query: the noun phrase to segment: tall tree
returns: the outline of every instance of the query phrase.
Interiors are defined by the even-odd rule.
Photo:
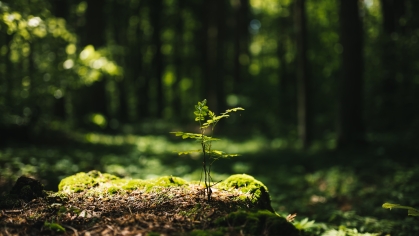
[[[311,121],[312,117],[311,110],[311,104],[309,104],[310,98],[310,84],[309,71],[307,57],[307,32],[306,21],[305,4],[305,0],[295,0],[295,19],[296,37],[297,59],[297,74],[296,72],[297,80],[297,106],[298,128],[298,132],[300,140],[304,149],[308,148],[310,144],[312,137],[311,130],[312,132]]]
[[[76,114],[82,123],[87,114],[92,113],[98,113],[102,114],[106,117],[108,117],[107,95],[105,86],[106,84],[106,79],[103,75],[101,79],[88,86],[84,87],[78,90],[79,96],[76,96],[78,100],[75,109]],[[105,46],[105,25],[103,20],[104,14],[105,1],[101,0],[87,0],[87,8],[85,14],[85,24],[83,30],[83,34],[81,38],[81,43],[82,47],[89,45],[93,45],[96,50],[101,47]]]
[[[127,31],[129,19],[129,15],[133,14],[132,10],[128,7],[126,2],[120,1],[113,1],[111,9],[112,13],[110,25],[112,26],[112,34],[116,45],[121,48],[129,46],[127,41]],[[122,122],[127,122],[129,117],[128,110],[128,96],[129,90],[127,90],[128,82],[132,82],[131,78],[130,76],[126,76],[117,81],[118,93],[118,114],[117,118]],[[121,50],[117,51],[115,59],[119,65],[126,67],[126,63],[125,59],[127,52],[121,52]],[[129,14],[126,14],[128,10]]]
[[[233,74],[234,78],[234,84],[235,84],[233,89],[235,93],[239,93],[240,85],[244,79],[244,75],[241,73],[242,69],[242,64],[240,58],[241,56],[248,55],[248,51],[247,50],[249,42],[248,23],[249,25],[249,11],[250,13],[249,4],[249,0],[238,0],[236,1],[232,1],[233,6],[235,15],[234,16],[235,27],[234,28],[234,70]]]
[[[296,118],[297,109],[296,100],[296,80],[293,78],[295,77],[292,70],[295,67],[287,62],[286,55],[288,53],[292,50],[288,45],[291,40],[290,34],[293,30],[293,24],[292,26],[293,18],[288,14],[284,15],[280,15],[278,18],[277,43],[277,52],[280,66],[279,67],[279,89],[278,87],[279,95],[279,99],[278,116],[281,122],[279,122],[280,126],[280,133],[284,134],[289,133],[290,127],[294,127],[295,122]],[[282,7],[287,11],[292,11],[292,3]]]
[[[162,29],[162,21],[161,16],[163,4],[163,0],[153,0],[151,6],[151,10],[150,19],[153,29],[152,41],[154,45],[154,53],[152,61],[152,77],[157,83],[157,98],[156,96],[157,104],[157,117],[162,118],[163,116],[164,104],[165,98],[163,80],[162,76],[163,68],[163,56],[161,51],[162,43],[161,35]]]
[[[216,81],[216,70],[219,68],[216,68],[217,52],[217,37],[218,33],[217,22],[217,0],[205,0],[204,2],[202,11],[204,12],[203,17],[203,47],[202,51],[203,61],[203,81],[202,86],[203,93],[207,100],[210,107],[213,107],[214,112],[218,112],[217,102],[216,87],[214,81]]]
[[[394,39],[398,38],[404,34],[405,27],[399,23],[405,15],[405,0],[381,0],[381,8],[383,19],[383,35],[382,40],[383,40],[381,53],[382,67],[382,74],[383,72],[382,82],[380,88],[380,92],[383,102],[379,110],[379,114],[390,118],[381,120],[384,129],[394,128],[394,126],[397,122],[393,119],[397,113],[394,112],[397,107],[396,95],[399,86],[396,80],[397,74],[403,72],[403,64],[407,63],[407,55],[401,57],[397,43],[399,43]]]
[[[363,115],[363,104],[364,100],[363,89],[364,64],[363,59],[363,36],[362,23],[359,12],[358,0],[340,0],[340,41],[343,48],[342,57],[341,79],[340,83],[339,98],[338,131],[338,148],[345,148],[351,146],[358,146],[365,143],[365,129]]]
[[[216,43],[217,51],[215,68],[216,74],[215,72],[215,77],[210,79],[216,83],[210,88],[215,89],[217,105],[218,112],[224,111],[226,109],[225,88],[225,64],[224,66],[225,61],[224,59],[226,55],[225,51],[226,31],[226,1],[222,0],[216,0],[216,10],[218,14],[216,14],[217,23],[216,21],[217,33]]]
[[[175,112],[180,112],[180,114],[178,114],[178,118],[183,119],[183,114],[181,111],[182,101],[180,86],[180,82],[182,78],[183,72],[183,65],[182,60],[184,45],[183,39],[184,29],[183,25],[184,23],[183,19],[184,1],[180,0],[177,0],[176,5],[176,10],[175,31],[174,54],[175,78],[175,80],[172,86],[173,93],[173,97],[172,102],[173,107],[172,107]]]
[[[128,76],[134,77],[138,85],[136,89],[137,98],[137,117],[140,119],[148,118],[150,115],[150,90],[152,74],[148,58],[147,61],[145,54],[147,54],[145,49],[148,44],[149,38],[145,35],[145,30],[140,23],[142,20],[149,19],[150,15],[149,10],[147,6],[148,2],[144,1],[137,1],[133,8],[134,13],[131,19],[136,16],[137,16],[140,22],[136,24],[131,21],[128,37],[129,46],[127,63],[129,72]]]

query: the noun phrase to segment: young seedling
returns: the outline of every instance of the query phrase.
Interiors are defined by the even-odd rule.
[[[222,113],[218,116],[207,107],[205,98],[203,101],[198,103],[195,107],[195,121],[199,122],[200,129],[200,133],[170,132],[178,136],[180,136],[184,139],[191,138],[189,139],[194,139],[200,143],[201,148],[197,150],[193,150],[185,151],[178,152],[179,155],[185,154],[189,154],[195,152],[202,152],[203,155],[202,162],[201,182],[203,173],[204,177],[204,197],[206,194],[208,202],[210,201],[212,192],[211,188],[212,186],[211,168],[213,163],[217,160],[221,158],[226,158],[231,157],[238,156],[238,154],[228,154],[222,151],[212,149],[212,141],[219,141],[219,139],[213,137],[214,129],[215,127],[221,119],[229,117],[229,113],[238,111],[244,109],[240,107],[229,109]],[[209,131],[207,135],[208,129]]]

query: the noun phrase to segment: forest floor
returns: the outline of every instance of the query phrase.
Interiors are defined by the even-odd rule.
[[[67,235],[250,235],[254,233],[246,234],[246,227],[257,228],[258,232],[267,232],[267,235],[273,235],[269,232],[289,232],[281,235],[298,235],[296,229],[283,218],[266,210],[258,212],[263,219],[254,221],[255,214],[251,215],[252,219],[246,219],[248,212],[254,212],[259,209],[248,199],[239,198],[244,195],[238,191],[229,191],[212,188],[211,201],[207,201],[201,185],[189,184],[188,187],[171,187],[159,188],[154,191],[135,190],[126,192],[109,193],[98,195],[87,190],[77,193],[51,192],[44,192],[45,196],[36,198],[27,202],[23,200],[13,201],[18,203],[14,207],[0,210],[0,235],[54,235],[58,234]],[[280,223],[274,224],[273,217]],[[273,231],[272,227],[279,227]]]
[[[46,198],[37,198],[19,208],[1,211],[0,215],[1,221],[5,223],[0,230],[0,234],[9,235],[26,235],[53,234],[60,232],[66,232],[71,235],[140,235],[155,232],[170,235],[176,233],[189,232],[193,229],[207,229],[211,227],[214,219],[227,215],[233,208],[237,208],[237,202],[230,200],[235,196],[230,193],[214,193],[213,200],[209,203],[200,196],[199,189],[195,188],[187,192],[182,188],[168,188],[157,196],[156,193],[144,193],[140,191],[132,191],[131,193],[117,194],[98,198],[87,195],[85,192]]]

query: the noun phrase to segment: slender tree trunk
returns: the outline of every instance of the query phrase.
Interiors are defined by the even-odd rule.
[[[165,99],[163,79],[162,77],[163,65],[163,57],[161,51],[162,42],[160,34],[162,30],[161,15],[163,4],[162,0],[153,0],[151,6],[151,23],[153,27],[153,31],[152,40],[155,49],[154,51],[154,55],[152,60],[153,76],[152,78],[157,81],[157,118],[163,118],[164,103]]]
[[[182,76],[183,72],[182,68],[183,62],[182,64],[183,48],[184,45],[183,40],[183,20],[182,16],[183,8],[183,0],[177,0],[176,18],[175,31],[175,38],[174,55],[175,77],[175,81],[172,86],[173,96],[172,104],[174,112],[177,114],[177,118],[181,120],[183,118],[183,114],[181,110],[182,104],[182,99],[180,87],[180,81],[182,80]]]
[[[238,94],[240,90],[240,86],[243,82],[245,80],[245,76],[242,72],[242,68],[243,66],[239,58],[243,55],[249,55],[247,50],[249,42],[248,23],[249,25],[249,11],[250,13],[249,4],[249,0],[241,0],[237,1],[233,5],[235,15],[234,16],[235,27],[234,28],[234,69],[233,73],[234,79],[234,83],[233,92]]]
[[[363,90],[364,86],[363,81],[364,66],[363,57],[363,33],[361,19],[359,13],[358,0],[340,0],[340,23],[341,31],[340,40],[343,47],[342,58],[342,77],[340,83],[339,113],[338,116],[338,148],[343,148],[365,144],[365,130],[363,116],[363,105],[364,99]]]
[[[51,2],[53,6],[53,14],[57,17],[63,18],[67,20],[68,20],[69,12],[69,7],[68,0],[53,0],[55,1],[51,1]]]
[[[135,88],[136,100],[137,100],[136,107],[137,118],[141,120],[150,117],[150,102],[149,93],[151,89],[150,86],[151,75],[150,71],[152,70],[151,65],[147,63],[144,59],[145,50],[144,49],[148,39],[139,25],[130,25],[129,29],[128,38],[128,42],[130,50],[127,52],[128,54],[127,58],[128,72],[127,76],[131,77],[135,80],[136,84]],[[146,18],[149,17],[148,9],[145,4],[148,2],[141,1],[133,10],[137,16]]]
[[[129,21],[127,11],[129,11],[132,15],[131,9],[127,8],[123,3],[124,2],[114,1],[112,5],[113,19],[112,17],[113,34],[116,45],[123,47],[129,47],[127,40],[127,26]],[[129,117],[128,112],[128,95],[129,91],[127,89],[128,80],[130,80],[130,76],[126,75],[130,73],[128,71],[121,80],[117,81],[118,95],[118,113],[117,118],[122,122],[127,122]],[[117,55],[115,59],[118,64],[127,68],[125,61],[124,55]]]
[[[5,67],[5,73],[3,78],[5,81],[5,86],[6,88],[4,89],[5,93],[5,107],[12,107],[13,95],[13,80],[12,66],[13,66],[10,59],[11,50],[7,50],[7,51],[4,57],[5,59],[4,61],[6,66]],[[12,35],[6,34],[5,35],[5,44],[9,49],[10,47],[10,43],[12,39]]]
[[[226,40],[226,26],[225,28],[226,22],[226,1],[222,0],[216,0],[216,6],[217,12],[216,16],[217,22],[216,21],[217,27],[217,48],[215,76],[213,79],[214,83],[213,89],[215,90],[217,107],[217,112],[221,112],[226,110],[225,85],[224,81],[225,79],[225,70],[224,65],[225,61],[224,59],[226,54],[224,53],[225,51],[224,45]]]
[[[304,149],[308,148],[312,140],[311,113],[311,104],[309,104],[310,94],[310,84],[308,71],[309,71],[307,59],[307,34],[306,23],[305,4],[305,0],[295,0],[295,17],[296,31],[297,53],[297,102],[298,132],[300,140]]]
[[[379,114],[389,118],[384,120],[383,119],[382,129],[394,129],[397,124],[395,119],[398,113],[394,111],[399,107],[396,101],[397,92],[400,87],[396,80],[397,74],[403,72],[402,65],[408,62],[398,56],[400,52],[396,42],[392,37],[399,37],[404,31],[404,27],[400,25],[400,20],[405,14],[405,0],[381,0],[381,9],[383,17],[383,30],[384,34],[382,38],[383,41],[381,53],[382,65],[382,70],[383,76],[380,91],[383,101],[382,105],[379,109]]]
[[[78,95],[76,96],[77,102],[75,106],[78,118],[80,123],[84,123],[85,116],[90,113],[99,113],[107,117],[109,116],[107,106],[107,96],[105,87],[106,83],[106,77],[102,77],[100,80],[95,82],[89,86],[81,88],[77,91]],[[103,22],[105,1],[101,0],[88,0],[86,12],[85,14],[86,20],[83,37],[81,39],[81,46],[93,45],[96,50],[105,45],[105,35],[104,31],[105,23]]]
[[[218,112],[218,101],[217,103],[216,85],[214,81],[217,81],[216,74],[217,66],[217,52],[218,54],[217,45],[218,41],[217,39],[219,31],[217,24],[217,0],[205,0],[203,10],[205,14],[204,23],[204,33],[205,37],[204,42],[204,49],[203,57],[204,55],[203,84],[203,88],[205,96],[208,102],[208,106],[211,107],[214,112]]]
[[[289,127],[295,126],[296,114],[296,106],[297,108],[296,99],[297,96],[295,90],[295,76],[292,75],[291,70],[293,66],[288,63],[285,56],[288,50],[287,41],[291,39],[289,39],[290,32],[292,32],[292,20],[290,16],[285,17],[279,17],[278,22],[278,34],[277,49],[278,57],[280,65],[279,70],[279,89],[278,87],[279,95],[279,99],[278,116],[280,120],[280,133],[286,134],[290,132]]]

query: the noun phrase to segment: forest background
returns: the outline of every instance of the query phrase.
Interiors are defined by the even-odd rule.
[[[217,134],[227,138],[220,146],[243,155],[214,170],[222,177],[232,173],[243,172],[253,174],[265,181],[273,194],[273,204],[279,212],[299,212],[314,219],[326,221],[332,213],[323,215],[312,209],[321,206],[341,216],[350,211],[354,228],[366,223],[357,216],[371,215],[380,218],[391,213],[379,209],[382,203],[391,200],[414,206],[419,202],[413,193],[419,190],[413,183],[419,178],[417,155],[419,135],[419,26],[419,0],[322,0],[85,0],[15,0],[0,2],[0,169],[0,186],[5,192],[20,174],[26,174],[42,180],[49,189],[55,190],[60,178],[81,171],[96,169],[121,176],[146,178],[166,174],[194,178],[199,177],[199,169],[195,170],[196,157],[177,157],[172,151],[181,150],[184,144],[169,136],[169,131],[196,130],[192,106],[206,98],[210,108],[217,113],[240,105],[245,111],[229,118],[218,126]],[[358,200],[373,196],[378,198],[357,206]],[[392,190],[379,192],[392,185]]]

